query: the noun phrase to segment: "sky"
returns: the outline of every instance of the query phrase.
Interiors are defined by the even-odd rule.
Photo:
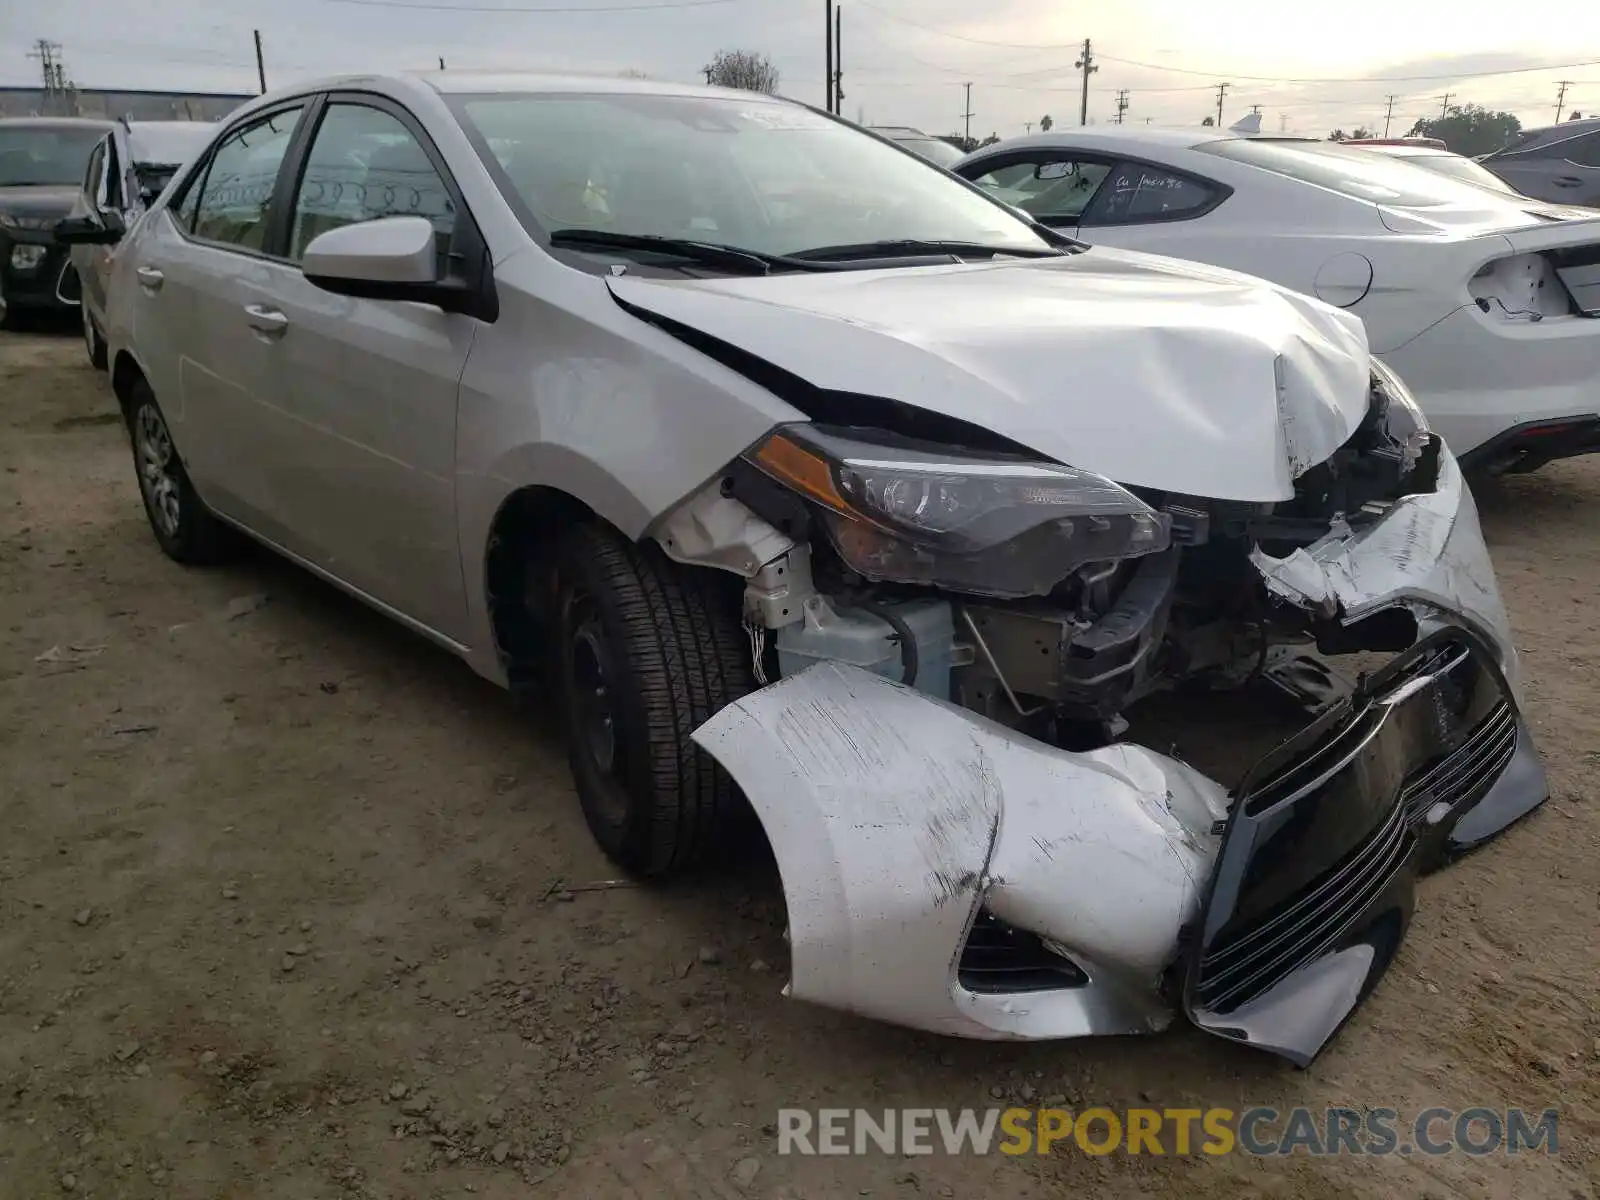
[[[1062,125],[1079,122],[1081,76],[1073,66],[1087,37],[1099,68],[1090,78],[1088,117],[1093,124],[1115,120],[1118,91],[1127,90],[1126,121],[1194,125],[1217,110],[1217,84],[1225,82],[1224,125],[1260,106],[1264,128],[1323,136],[1333,128],[1383,130],[1390,95],[1395,97],[1390,132],[1403,135],[1417,117],[1439,113],[1445,96],[1513,111],[1529,127],[1555,118],[1559,80],[1569,80],[1564,109],[1600,113],[1600,4],[1593,0],[1542,0],[1535,19],[1519,19],[1502,3],[1462,0],[1448,7],[1422,0],[1354,0],[1293,10],[1281,0],[1119,0],[1099,5],[1055,0],[842,0],[844,115],[873,124],[913,125],[938,134],[966,131],[966,83],[971,82],[971,134],[1017,136],[1047,113]],[[26,56],[40,37],[60,44],[69,77],[81,86],[254,92],[256,79],[252,30],[261,31],[269,87],[342,72],[446,68],[637,72],[662,80],[691,81],[721,48],[767,53],[780,70],[782,93],[820,105],[824,96],[824,0],[270,0],[0,0],[0,86],[37,82],[39,62]]]

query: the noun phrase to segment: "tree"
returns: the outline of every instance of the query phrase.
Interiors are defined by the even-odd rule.
[[[1208,115],[1201,122],[1202,126],[1210,127],[1215,126],[1215,118]]]
[[[1347,135],[1342,129],[1335,129],[1328,135],[1328,140],[1336,142],[1348,140],[1367,140],[1376,137],[1374,133],[1363,126],[1357,126],[1353,132]]]
[[[1049,132],[1052,128],[1054,124],[1053,118],[1047,114],[1040,119],[1039,125],[1042,132]]]
[[[1450,106],[1443,117],[1418,119],[1408,135],[1441,139],[1452,152],[1469,157],[1473,157],[1500,149],[1515,137],[1522,129],[1519,119],[1509,112],[1489,110],[1477,104]]]
[[[1001,140],[997,133],[993,132],[978,145],[985,146],[996,144]]]
[[[1332,142],[1339,142],[1347,140],[1347,136],[1342,128],[1335,128],[1328,136],[1328,140]]]
[[[708,84],[770,94],[776,92],[779,85],[779,71],[768,57],[758,52],[742,50],[717,51],[711,63],[702,69]]]
[[[1575,110],[1568,116],[1568,120],[1579,120],[1584,119],[1583,113],[1579,111]]]

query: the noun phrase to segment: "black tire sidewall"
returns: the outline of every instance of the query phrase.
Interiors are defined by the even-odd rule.
[[[557,629],[553,668],[569,759],[580,804],[592,834],[610,858],[647,874],[653,867],[653,812],[649,798],[652,764],[648,735],[649,719],[627,649],[628,621],[593,555],[583,553],[581,542],[568,540],[559,558],[556,581]],[[610,653],[613,728],[621,777],[601,771],[589,751],[577,712],[573,671],[573,647],[582,603],[593,605]],[[596,801],[605,792],[623,811],[617,822]]]

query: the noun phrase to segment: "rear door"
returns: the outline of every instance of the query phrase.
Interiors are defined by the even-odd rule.
[[[385,98],[363,94],[331,94],[315,123],[286,213],[284,258],[263,268],[260,301],[279,328],[269,347],[271,385],[266,407],[278,425],[270,467],[272,492],[285,498],[287,519],[304,541],[313,562],[390,608],[453,640],[464,639],[466,607],[456,528],[454,471],[458,389],[477,321],[424,304],[333,295],[309,283],[297,265],[316,236],[347,224],[399,215],[425,216],[435,227],[442,274],[455,238],[468,245],[477,235],[448,167],[414,116]]]
[[[250,118],[226,134],[187,182],[185,190],[141,236],[132,282],[141,292],[135,313],[137,343],[151,361],[147,366],[192,480],[209,506],[290,549],[299,550],[284,517],[291,500],[267,465],[287,452],[280,423],[270,418],[261,386],[270,369],[275,333],[259,316],[264,287],[273,262],[272,219],[290,149],[310,102],[302,98]]]

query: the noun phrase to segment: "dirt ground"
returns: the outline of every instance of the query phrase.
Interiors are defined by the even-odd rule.
[[[1485,487],[1479,499],[1523,656],[1533,721],[1554,785],[1551,803],[1496,844],[1424,882],[1415,923],[1395,969],[1323,1057],[1304,1073],[1180,1026],[1149,1038],[1000,1046],[938,1040],[783,1000],[783,906],[771,868],[668,890],[621,886],[585,831],[549,719],[523,711],[448,656],[266,553],[224,570],[188,571],[163,558],[148,532],[109,388],[70,333],[0,334],[0,1196],[134,1197],[1005,1196],[1597,1197],[1600,1126],[1600,803],[1600,619],[1600,458]],[[1343,1159],[1207,1157],[779,1157],[772,1129],[779,1107],[991,1106],[998,1100],[1086,1106],[1388,1106],[1410,1115],[1430,1106],[1561,1108],[1559,1154]]]

